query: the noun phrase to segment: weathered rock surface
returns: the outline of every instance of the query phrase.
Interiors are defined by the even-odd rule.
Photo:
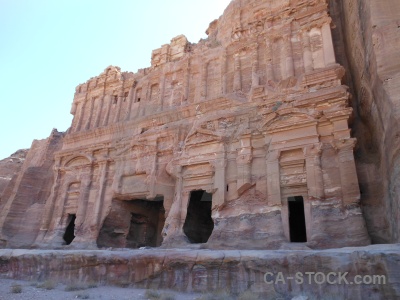
[[[295,296],[307,296],[311,299],[398,299],[400,295],[400,271],[398,267],[400,259],[400,245],[378,245],[359,248],[348,248],[317,251],[309,250],[293,251],[277,250],[273,251],[227,250],[184,250],[180,249],[168,250],[151,249],[123,251],[91,251],[11,250],[0,250],[0,277],[41,281],[48,279],[61,282],[97,282],[110,285],[131,284],[131,286],[156,289],[167,288],[183,291],[192,291],[207,292],[227,289],[234,293],[250,290],[264,295],[263,299],[290,299]],[[346,279],[349,284],[344,281],[340,284],[321,283],[321,276],[314,282],[313,276],[310,283],[306,272],[321,273],[326,275],[332,271],[336,274],[348,272]],[[386,284],[377,284],[356,284],[356,275],[364,276],[383,275],[386,279]],[[278,279],[278,274],[282,271],[283,281],[268,285],[264,280],[266,272],[271,272],[275,276],[267,277],[267,281]],[[304,275],[302,284],[297,284],[295,280],[287,277],[295,278],[297,271]],[[334,275],[330,280],[339,280]]]
[[[400,45],[400,2],[395,0],[374,1],[370,0],[356,1],[346,0],[344,1],[331,1],[331,7],[338,12],[333,14],[334,22],[340,26],[342,31],[342,40],[338,40],[337,46],[344,46],[344,52],[348,67],[348,74],[346,80],[354,97],[352,104],[355,114],[354,121],[352,127],[354,135],[358,141],[358,147],[355,154],[361,193],[361,201],[369,232],[374,243],[400,242],[400,141],[399,137],[400,103]],[[340,63],[346,63],[341,58]]]
[[[26,156],[28,152],[28,149],[19,150],[13,154],[11,156],[0,161],[0,209],[4,204],[5,200],[9,198],[15,184],[16,179],[21,170]]]
[[[21,152],[21,157],[23,164],[21,163],[20,171],[12,183],[11,187],[7,187],[2,197],[0,217],[1,239],[3,246],[12,247],[30,247],[33,243],[40,228],[43,212],[44,204],[50,193],[50,190],[53,184],[53,172],[54,160],[53,158],[54,152],[61,148],[64,134],[54,130],[48,139],[40,140],[35,140],[29,150]]]
[[[209,248],[277,249],[285,242],[302,242],[313,249],[356,245],[368,245],[370,241],[359,205],[360,196],[353,152],[355,141],[350,135],[348,121],[353,111],[348,105],[349,95],[341,80],[345,71],[336,61],[331,33],[331,22],[326,1],[232,1],[220,18],[212,22],[207,30],[208,38],[196,44],[190,44],[184,36],[178,36],[152,53],[151,67],[132,73],[123,72],[117,67],[109,67],[100,75],[77,87],[71,111],[74,117],[71,127],[65,137],[62,149],[55,154],[55,171],[52,192],[46,200],[45,211],[36,245],[43,247],[58,247],[71,243],[71,247],[132,247],[160,245],[174,247],[200,243]],[[132,202],[147,202],[146,207],[159,207],[148,213]]]

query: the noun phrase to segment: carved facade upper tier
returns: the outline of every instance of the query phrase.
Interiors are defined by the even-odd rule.
[[[250,248],[257,249],[278,248],[287,242],[304,242],[308,247],[321,248],[369,244],[369,240],[359,205],[359,190],[353,154],[355,140],[351,138],[348,122],[353,110],[348,106],[349,95],[346,87],[340,83],[345,69],[336,63],[330,28],[331,22],[325,1],[287,0],[278,1],[236,0],[231,3],[220,18],[212,22],[207,31],[209,38],[196,44],[189,43],[183,35],[152,52],[151,67],[132,73],[121,72],[120,68],[110,66],[100,75],[77,87],[72,107],[73,122],[64,140],[62,149],[55,153],[54,184],[47,202],[37,244],[57,246],[65,243],[82,247],[90,245],[107,247],[174,246],[206,242],[210,248]]]
[[[70,132],[80,132],[135,120],[165,111],[173,110],[207,100],[223,97],[255,101],[261,97],[271,99],[284,95],[306,93],[320,88],[321,81],[325,81],[325,76],[314,73],[336,65],[330,27],[331,20],[327,13],[327,4],[323,1],[247,1],[241,6],[238,1],[233,1],[220,19],[211,23],[208,30],[209,38],[196,44],[190,44],[184,36],[175,37],[170,43],[152,52],[151,68],[142,69],[137,73],[122,72],[118,67],[109,67],[100,75],[77,87],[71,112],[75,116]],[[326,84],[335,85],[331,77]]]

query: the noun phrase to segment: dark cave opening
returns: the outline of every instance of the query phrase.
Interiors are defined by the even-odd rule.
[[[134,200],[129,202],[130,210],[130,219],[129,230],[126,239],[126,248],[155,247],[159,247],[162,242],[162,238],[161,234],[165,221],[165,211],[163,205],[163,201]]]
[[[187,214],[183,228],[184,233],[188,238],[191,243],[206,243],[208,240],[214,228],[214,223],[211,217],[212,199],[212,194],[207,192],[203,190],[194,190],[190,194],[189,204],[187,210]]]
[[[71,244],[75,237],[74,233],[76,216],[75,214],[69,214],[68,217],[68,225],[63,236],[63,238],[67,245]]]
[[[304,208],[304,202],[302,196],[288,197],[289,222],[290,234],[290,242],[307,242],[306,228]]]

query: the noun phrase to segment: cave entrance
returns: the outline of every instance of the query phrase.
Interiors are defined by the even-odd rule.
[[[288,197],[289,224],[290,234],[290,242],[307,242],[306,227],[305,218],[304,205],[303,196],[295,196],[293,197]]]
[[[165,221],[165,212],[163,204],[163,197],[162,200],[156,200],[152,201],[144,200],[135,200],[129,201],[130,220],[129,229],[126,239],[126,247],[131,248],[137,248],[149,246],[150,247],[157,247],[161,245],[162,241],[162,231]]]
[[[75,214],[68,214],[68,225],[63,236],[63,238],[67,245],[71,244],[71,243],[75,237],[74,233],[76,216]]]
[[[203,190],[194,190],[196,191],[191,191],[190,195],[189,204],[187,210],[187,214],[183,228],[184,233],[188,238],[191,243],[206,243],[208,240],[214,228],[214,224],[211,217],[212,199],[212,194],[207,192]]]

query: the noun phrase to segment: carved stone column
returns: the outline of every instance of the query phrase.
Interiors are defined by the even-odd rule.
[[[285,36],[283,41],[284,41],[285,56],[286,58],[285,68],[286,78],[293,77],[294,75],[294,69],[293,54],[292,49],[291,34]]]
[[[254,87],[259,86],[259,82],[258,67],[259,64],[258,59],[258,44],[257,42],[254,46],[254,47],[251,58],[252,58],[252,87]]]
[[[353,204],[358,202],[360,198],[360,194],[355,164],[353,151],[356,141],[353,137],[349,139],[335,141],[335,147],[337,151],[341,180],[342,189],[343,205],[345,206]]]
[[[128,102],[128,107],[127,111],[126,120],[130,120],[131,116],[131,111],[133,102],[136,100],[136,83],[134,83],[129,92],[128,98],[129,104]]]
[[[324,68],[325,67],[323,43],[322,38],[321,28],[315,27],[310,30],[310,42],[312,54],[313,61],[313,65],[314,69]]]
[[[224,144],[220,147],[223,148],[221,152],[217,153],[216,156],[215,161],[212,163],[215,171],[214,176],[214,187],[216,190],[213,196],[212,203],[212,207],[218,207],[225,203],[226,187],[226,156]]]
[[[324,190],[322,173],[320,156],[321,154],[321,145],[319,144],[317,145],[312,145],[304,148],[304,153],[306,161],[306,170],[308,193],[309,197],[315,199],[319,199],[323,198],[324,194]]]
[[[110,111],[112,106],[112,99],[111,95],[105,95],[104,100],[104,105],[106,105],[106,112],[105,117],[103,121],[103,126],[107,126],[109,122]]]
[[[96,112],[95,124],[94,126],[95,128],[99,127],[100,123],[102,108],[104,100],[104,95],[100,97]]]
[[[266,81],[267,83],[270,81],[274,82],[275,81],[273,68],[272,53],[272,44],[269,37],[267,37],[266,40],[266,50],[265,54],[266,64]]]
[[[160,79],[160,88],[159,103],[157,103],[158,106],[157,111],[162,111],[164,106],[164,102],[165,86],[166,79],[164,74],[163,74]]]
[[[144,101],[150,101],[151,99],[151,83],[152,82],[148,81],[147,82],[144,95]]]
[[[246,135],[241,138],[240,142],[241,146],[240,150],[238,151],[238,155],[236,160],[237,164],[237,191],[239,195],[240,195],[251,187],[251,166],[252,158],[251,135]]]
[[[185,240],[183,231],[183,227],[186,215],[186,206],[184,209],[182,206],[183,189],[182,166],[172,166],[171,169],[173,169],[173,174],[176,179],[175,186],[174,198],[172,203],[171,208],[165,222],[165,226],[163,231],[163,235],[164,239],[163,244],[176,244],[176,242],[181,242]]]
[[[201,97],[202,99],[206,99],[207,95],[207,79],[208,67],[209,63],[208,62],[204,62],[202,66],[201,81]]]
[[[157,152],[157,140],[152,140],[154,141],[149,141],[145,150],[149,157],[149,160],[146,162],[149,164],[148,169],[149,179],[148,177],[149,193],[149,197],[153,198],[157,196],[157,157],[158,159]]]
[[[42,224],[41,232],[36,241],[39,243],[45,240],[51,244],[58,245],[62,245],[63,241],[62,237],[65,230],[62,226],[61,222],[63,215],[65,205],[68,195],[67,193],[69,185],[71,184],[71,179],[65,178],[63,184],[56,187],[58,191],[55,191],[54,198],[48,198],[52,203],[49,204],[48,209],[45,213],[46,214]],[[60,174],[65,173],[65,170],[60,168]],[[42,240],[40,235],[44,238]]]
[[[325,23],[322,27],[321,32],[322,30],[323,48],[324,54],[325,66],[328,66],[336,63],[335,55],[334,50],[332,38],[331,29],[329,23]]]
[[[278,150],[272,150],[267,153],[266,161],[267,169],[267,184],[268,196],[267,198],[269,206],[279,205],[280,207],[281,203],[280,178],[279,161],[279,154]]]
[[[60,188],[62,172],[60,168],[60,159],[58,156],[53,169],[54,183],[52,187],[50,195],[45,204],[44,210],[43,217],[41,224],[40,230],[36,239],[35,244],[40,244],[44,238],[49,228],[54,214],[54,210],[58,193]],[[0,222],[1,228],[3,227],[4,223],[3,218]],[[6,208],[4,206],[3,211],[6,211]]]
[[[93,110],[95,98],[93,96],[90,101],[89,99],[88,102],[90,102],[89,109],[89,115],[86,121],[85,128],[85,130],[89,130],[90,128],[90,126],[93,114]]]
[[[122,107],[123,99],[124,97],[123,92],[122,90],[118,96],[117,101],[117,106],[116,111],[114,117],[114,123],[115,123],[119,122],[120,118],[120,114]]]
[[[75,129],[76,133],[77,132],[81,130],[82,126],[84,112],[85,106],[86,108],[85,101],[82,101],[77,104],[78,119],[77,117],[76,131]]]
[[[227,55],[226,51],[224,51],[221,58],[221,90],[222,94],[226,94],[227,92]]]
[[[187,63],[185,69],[185,75],[184,92],[184,101],[188,101],[189,100],[190,84],[190,56],[187,60]]]
[[[241,83],[241,71],[240,54],[238,53],[234,55],[234,79],[233,86],[234,92],[241,91],[242,88]]]
[[[91,227],[98,232],[100,229],[101,216],[104,199],[108,169],[108,160],[104,160],[104,161],[99,162],[100,171],[99,186],[99,191],[98,189],[96,200],[95,198],[94,208],[93,219],[92,217]]]
[[[313,71],[313,61],[310,43],[310,39],[309,34],[306,30],[302,35],[303,56],[303,61],[305,73],[309,73],[309,72]]]
[[[142,104],[150,100],[150,96],[151,88],[150,82],[149,80],[144,88],[143,86],[142,92],[143,98],[140,105],[139,106],[137,117],[145,116],[147,112],[146,109],[146,105]]]
[[[80,192],[80,196],[78,202],[77,219],[77,223],[78,227],[83,224],[86,216],[87,205],[89,200],[89,195],[91,182],[90,182],[89,178],[82,178],[81,183]]]

